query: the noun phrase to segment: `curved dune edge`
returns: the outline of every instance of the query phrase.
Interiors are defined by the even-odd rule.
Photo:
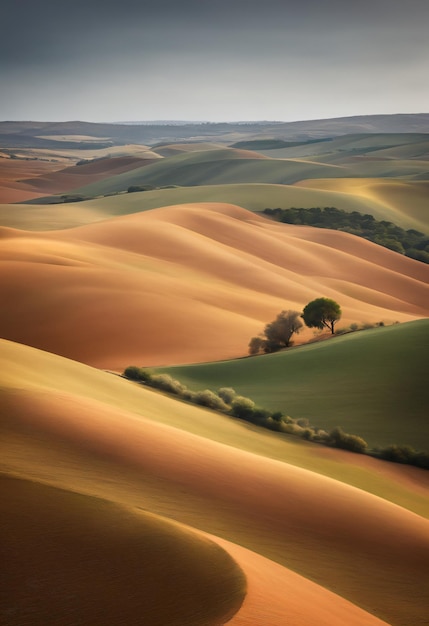
[[[3,394],[4,428],[9,424],[19,433],[37,433],[38,439],[45,437],[54,447],[58,444],[66,445],[69,452],[79,451],[106,462],[115,476],[119,472],[139,471],[141,492],[134,504],[242,545],[278,561],[355,603],[398,625],[423,624],[426,614],[425,576],[429,562],[429,522],[385,501],[338,482],[292,466],[253,455],[147,419],[93,400],[65,392],[43,390],[22,381],[22,388]],[[75,470],[73,464],[67,469],[62,464],[59,479],[73,482]],[[26,468],[28,455],[24,454],[16,467]],[[211,413],[201,411],[201,419],[210,419]]]
[[[354,485],[424,516],[429,517],[427,498],[429,494],[429,473],[411,467],[390,463],[382,463],[372,458],[326,447],[297,445],[297,440],[284,439],[264,429],[250,429],[238,421],[217,414],[216,422],[207,419],[207,413],[202,408],[177,401],[173,398],[77,362],[23,345],[0,339],[0,378],[2,386],[12,392],[21,389],[46,390],[55,394],[63,392],[107,404],[113,409],[117,408],[203,437],[265,457],[299,466],[331,477]]]
[[[227,622],[239,608],[245,595],[245,579],[241,570],[227,552],[208,539],[149,514],[126,509],[106,501],[31,482],[0,475],[0,502],[4,574],[0,607],[0,621],[11,626],[26,624],[32,626],[72,623],[91,626],[119,625],[182,626],[215,626]]]
[[[206,626],[228,622],[233,626],[283,626],[286,619],[294,624],[305,626],[321,625],[382,626],[383,622],[341,598],[279,565],[245,549],[213,536],[208,540],[200,533],[191,532],[152,515],[123,508],[107,501],[0,474],[0,501],[2,537],[7,548],[6,563],[7,583],[2,590],[4,595],[0,605],[0,617],[10,624],[56,624],[72,617],[82,624],[104,625],[107,616],[112,626],[117,623],[180,626]],[[27,579],[26,588],[17,588],[16,579]]]
[[[241,547],[219,539],[213,538],[231,554],[246,574],[248,589],[242,606],[235,616],[228,622],[228,626],[283,626],[288,623],[298,626],[341,626],[386,626],[387,622],[381,620],[331,592],[283,567]]]
[[[429,316],[429,270],[427,266],[345,233],[273,223],[236,206],[208,203],[164,208],[117,218],[64,231],[32,233],[3,228],[0,255],[3,262],[0,283],[6,305],[0,312],[0,321],[6,338],[101,367],[119,370],[130,364],[160,365],[224,359],[245,355],[250,337],[261,332],[265,323],[285,308],[300,310],[312,298],[322,295],[339,300],[343,309],[342,324],[383,321],[389,323]],[[314,335],[308,328],[297,338],[303,342]]]

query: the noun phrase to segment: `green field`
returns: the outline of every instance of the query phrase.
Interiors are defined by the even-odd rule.
[[[215,390],[223,386],[232,386],[240,394],[250,397],[263,407],[273,410],[280,410],[294,418],[308,418],[313,426],[329,430],[339,425],[347,432],[364,437],[372,447],[393,444],[408,444],[418,449],[429,450],[429,387],[427,381],[427,358],[429,346],[429,319],[353,333],[322,342],[310,344],[274,354],[223,362],[166,368],[161,369],[195,390],[209,388]]]
[[[238,151],[227,149],[220,150],[182,153],[165,159],[161,159],[155,163],[73,190],[73,193],[91,197],[122,191],[133,185],[151,185],[155,187],[174,185],[186,186],[258,182],[263,183],[291,184],[299,180],[310,178],[323,178],[349,175],[348,170],[337,166],[300,161],[259,158],[256,154],[254,158],[244,158]]]

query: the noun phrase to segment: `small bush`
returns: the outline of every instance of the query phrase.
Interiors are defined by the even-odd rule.
[[[252,417],[256,406],[254,402],[248,398],[241,396],[236,396],[231,404],[231,414],[236,417],[247,420]]]
[[[187,389],[184,389],[181,395],[182,398],[190,402],[194,402],[195,400],[196,392],[190,390],[186,388]]]
[[[151,372],[148,370],[140,367],[134,366],[128,366],[124,371],[122,375],[129,379],[141,382],[145,382],[149,383],[152,377]]]
[[[173,379],[170,375],[166,374],[158,374],[152,376],[150,381],[153,386],[158,389],[172,393],[178,395],[182,395],[186,387],[177,380]]]
[[[130,193],[140,192],[153,190],[155,188],[151,185],[133,185],[128,187],[127,192]]]
[[[309,420],[306,418],[299,418],[296,420],[296,424],[297,424],[301,427],[305,428],[309,427]]]
[[[224,387],[219,389],[217,393],[220,398],[227,404],[231,404],[233,400],[236,396],[236,392],[233,388],[229,387]]]
[[[204,390],[196,392],[194,396],[194,402],[199,405],[204,406],[216,410],[224,411],[225,412],[229,410],[229,406],[224,402],[222,398],[209,389]]]
[[[279,411],[275,412],[274,412],[271,417],[272,419],[273,420],[277,422],[281,422],[283,417],[283,414]]]
[[[305,428],[303,434],[302,432],[302,437],[306,440],[310,441],[314,440],[315,436],[315,431],[311,428]]]
[[[140,380],[140,372],[141,368],[136,366],[129,366],[124,370],[123,375],[124,376],[129,379],[137,381]]]
[[[328,444],[335,447],[347,450],[358,453],[364,453],[368,446],[366,441],[362,438],[356,435],[346,434],[339,426],[329,433]]]

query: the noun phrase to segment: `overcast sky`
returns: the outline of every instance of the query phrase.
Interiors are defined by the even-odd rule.
[[[429,0],[124,0],[118,1],[66,0],[2,0],[0,23],[0,119],[118,121],[143,120],[296,120],[379,113],[410,113],[429,112]]]

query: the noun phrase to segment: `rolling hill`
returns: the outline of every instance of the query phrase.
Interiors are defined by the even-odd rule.
[[[121,370],[128,365],[166,365],[224,359],[245,355],[250,338],[281,310],[287,308],[299,310],[314,297],[325,295],[342,303],[344,323],[408,321],[428,315],[428,266],[346,233],[274,223],[238,207],[208,203],[164,208],[116,218],[62,231],[30,232],[3,228],[0,249],[2,268],[0,283],[4,303],[0,315],[4,337],[101,367]],[[303,342],[313,335],[309,330],[302,334]]]
[[[147,611],[151,624],[219,624],[231,619],[236,626],[282,625],[286,615],[302,626],[355,624],[361,626],[423,624],[426,617],[425,578],[429,557],[428,520],[382,497],[390,493],[404,493],[409,502],[423,502],[428,487],[424,471],[379,462],[332,450],[330,459],[307,453],[312,444],[298,445],[268,432],[260,434],[240,423],[199,408],[186,405],[103,372],[29,347],[3,341],[1,346],[2,412],[2,525],[8,536],[7,587],[0,608],[14,626],[30,616],[30,610],[59,622],[69,610],[84,624],[101,624],[110,609],[114,625],[129,614],[129,623],[138,623],[138,611]],[[338,472],[341,480],[334,480],[298,466],[307,461]],[[348,475],[379,489],[379,497],[348,484]],[[21,586],[22,575],[34,576],[40,571],[46,572],[37,585]],[[295,466],[288,462],[289,455],[301,460]],[[85,554],[85,571],[81,571],[81,554]],[[46,604],[46,588],[54,599]],[[33,521],[31,526],[24,522],[30,515]]]
[[[264,408],[280,411],[295,418],[307,418],[312,425],[327,430],[340,426],[347,432],[361,436],[373,447],[394,444],[409,445],[429,452],[429,421],[427,415],[429,396],[426,382],[425,363],[429,342],[429,319],[358,332],[264,356],[224,362],[166,368],[159,371],[168,373],[194,390],[231,386],[240,394],[251,398]]]
[[[119,373],[132,364],[171,374],[195,390],[230,386],[264,406],[328,430],[336,426],[367,439],[370,447],[394,443],[429,450],[428,399],[426,366],[429,343],[429,266],[344,232],[278,223],[256,214],[266,208],[332,206],[428,232],[428,114],[360,117],[289,123],[204,124],[200,123],[96,124],[81,122],[0,122],[0,327],[0,524],[3,580],[0,591],[0,623],[5,626],[142,626],[286,626],[424,626],[427,621],[427,573],[429,569],[429,471],[333,448],[217,413],[123,378]],[[283,309],[301,310],[310,300],[324,295],[340,302],[343,313],[339,326],[378,324],[376,328],[330,338],[306,328],[296,337],[296,346],[277,354],[247,358],[248,342]],[[66,194],[88,196],[86,201],[57,203]],[[149,191],[126,193],[130,186],[155,187]]]
[[[188,186],[242,183],[271,183],[290,184],[302,179],[346,175],[347,170],[342,171],[339,166],[322,164],[304,161],[271,159],[260,154],[247,151],[226,148],[221,150],[209,150],[186,152],[160,160],[147,167],[113,177],[106,181],[84,186],[75,191],[87,197],[93,197],[123,191],[134,185],[150,185],[157,187],[174,185]]]

